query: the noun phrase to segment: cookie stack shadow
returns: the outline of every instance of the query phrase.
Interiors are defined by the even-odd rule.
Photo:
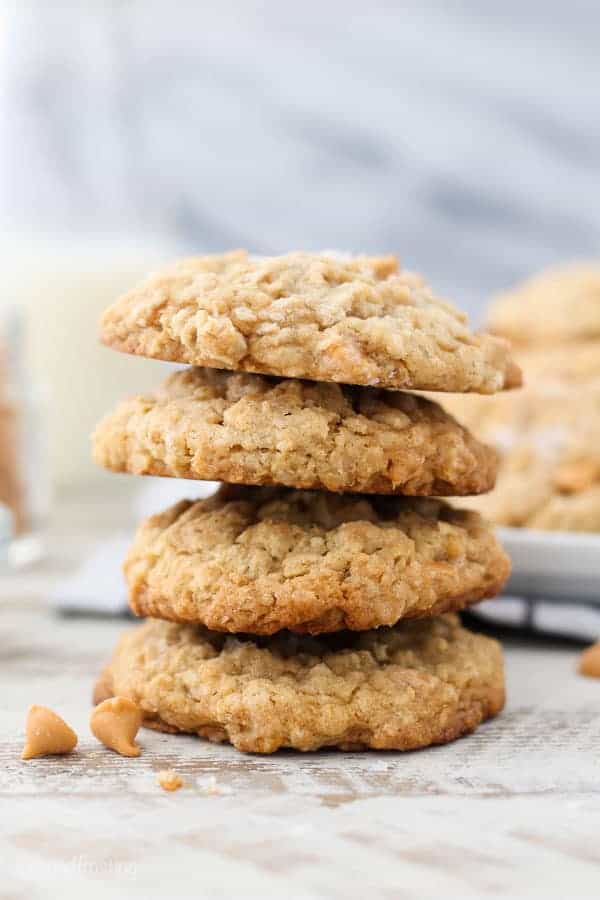
[[[409,391],[493,392],[518,385],[520,376],[503,340],[470,332],[464,315],[432,294],[423,279],[399,269],[395,258],[345,258],[299,253],[255,260],[241,252],[186,260],[153,277],[114,304],[103,316],[102,340],[113,349],[186,364],[155,392],[126,400],[95,429],[93,454],[98,463],[114,471],[226,482],[211,498],[180,503],[141,524],[124,565],[131,609],[148,621],[123,636],[97,686],[96,700],[119,694],[140,704],[147,726],[229,742],[242,751],[271,752],[280,748],[411,749],[452,740],[499,712],[505,699],[502,653],[496,641],[463,629],[456,612],[500,591],[509,573],[509,561],[490,528],[477,514],[455,508],[439,497],[479,494],[494,486],[495,452],[476,440],[434,401]]]

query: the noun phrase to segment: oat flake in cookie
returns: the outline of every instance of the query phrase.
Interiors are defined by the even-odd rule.
[[[266,639],[219,635],[201,628],[150,620],[123,636],[101,681],[102,694],[111,691],[132,700],[143,710],[146,725],[163,730],[194,733],[214,741],[229,741],[241,751],[268,753],[284,747],[310,752],[324,746],[356,751],[365,748],[406,750],[449,742],[475,729],[484,720],[497,714],[504,705],[504,681],[502,651],[497,641],[465,630],[456,616],[452,615],[359,634],[346,632],[319,639],[282,634]]]
[[[343,495],[272,488],[223,487],[215,496],[198,502],[184,501],[143,522],[124,564],[131,607],[136,614],[200,624],[215,630],[269,635],[281,629],[312,634],[348,629],[361,630],[392,624],[403,618],[424,618],[459,609],[499,592],[509,574],[510,562],[488,525],[476,514],[455,509],[440,500],[395,497]]]
[[[497,463],[495,451],[477,441],[435,402],[411,394],[292,379],[281,379],[203,368],[190,368],[174,373],[158,391],[127,399],[99,424],[94,436],[94,456],[97,463],[115,471],[257,485],[279,484],[298,488],[350,492],[436,496],[478,494],[493,487]]]
[[[508,346],[502,339],[470,331],[465,314],[435,296],[422,278],[399,268],[394,258],[347,258],[295,252],[284,256],[252,259],[242,251],[215,256],[186,259],[155,275],[117,301],[103,316],[101,327],[102,342],[118,350],[159,359],[225,369],[389,388],[491,393],[520,384],[520,371],[510,357]]]

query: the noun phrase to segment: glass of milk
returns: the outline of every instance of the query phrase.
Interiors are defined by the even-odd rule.
[[[43,552],[43,533],[49,511],[50,501],[48,473],[43,430],[43,409],[37,387],[26,366],[24,358],[24,326],[22,313],[15,308],[1,307],[0,312],[0,565],[20,566],[37,560]]]

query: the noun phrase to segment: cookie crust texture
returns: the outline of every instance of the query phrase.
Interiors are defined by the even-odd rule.
[[[133,354],[199,366],[387,388],[491,393],[520,384],[520,371],[510,356],[508,344],[499,338],[470,331],[465,314],[435,295],[421,277],[400,269],[395,257],[377,258],[359,257],[349,258],[297,252],[278,257],[250,258],[243,250],[221,255],[185,259],[152,276],[117,301],[105,312],[101,324],[101,340],[110,347]]]
[[[494,487],[497,460],[495,451],[479,443],[435,402],[410,394],[290,379],[283,380],[202,368],[192,368],[174,373],[157,392],[125,400],[99,424],[94,436],[94,461],[114,471],[255,485],[278,484],[298,488],[348,492],[441,496],[478,494]]]
[[[228,741],[241,751],[267,753],[286,747],[308,752],[323,747],[337,747],[343,750],[380,749],[408,750],[448,742],[474,730],[482,721],[499,713],[505,701],[502,650],[496,641],[463,628],[454,614],[430,620],[358,634],[346,632],[319,640],[284,633],[270,639],[224,636],[200,628],[150,620],[124,635],[98,684],[97,697],[113,694],[129,698],[143,710],[145,725],[165,731],[194,733],[215,742]]]
[[[131,608],[136,614],[204,625],[214,630],[268,635],[282,629],[312,634],[348,629],[363,630],[393,624],[401,619],[427,617],[463,608],[481,599],[497,595],[508,576],[511,564],[490,528],[476,513],[460,511],[439,500],[373,496],[338,495],[271,488],[224,487],[207,500],[183,501],[143,522],[124,564]]]

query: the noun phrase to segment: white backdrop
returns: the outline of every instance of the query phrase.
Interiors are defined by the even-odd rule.
[[[593,255],[600,244],[600,8],[594,0],[506,0],[501,5],[484,0],[383,2],[306,2],[221,0],[217,3],[140,0],[78,3],[4,0],[2,7],[0,180],[2,221],[13,227],[70,232],[163,233],[188,250],[243,245],[265,252],[297,247],[398,250],[408,265],[426,270],[437,287],[474,310],[487,293],[556,258]]]

